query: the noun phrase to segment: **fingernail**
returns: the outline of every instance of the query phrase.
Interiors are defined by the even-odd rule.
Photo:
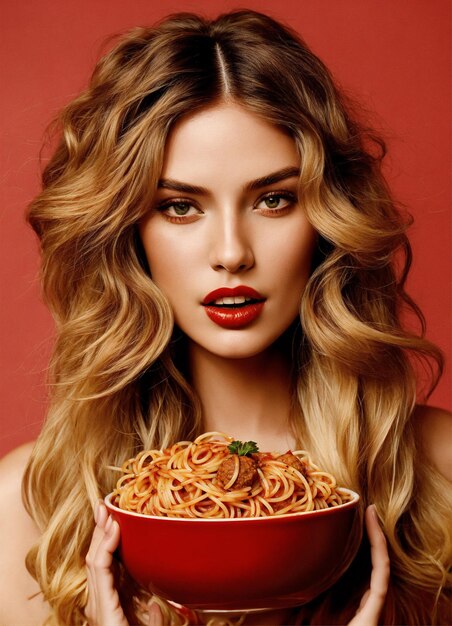
[[[102,502],[98,502],[97,519],[97,524],[104,527],[108,513],[108,512]]]
[[[105,531],[108,532],[109,532],[112,526],[113,519],[112,519],[111,515],[109,515],[105,526]]]
[[[100,498],[96,500],[94,507],[94,518],[96,523],[99,523],[100,515],[101,511],[104,506],[104,500]]]
[[[377,521],[378,525],[380,523],[379,520],[375,504],[371,504],[369,507],[371,516],[372,516],[375,521]]]
[[[161,611],[157,603],[151,601],[148,605],[149,615],[149,623],[148,621],[149,626],[158,626],[162,623],[161,621],[162,617],[161,615]]]

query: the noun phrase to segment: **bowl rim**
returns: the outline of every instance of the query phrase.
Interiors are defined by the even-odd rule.
[[[235,522],[239,523],[248,522],[259,522],[272,520],[291,519],[296,519],[300,517],[323,515],[339,510],[350,508],[355,508],[358,504],[361,498],[359,494],[351,489],[341,488],[337,489],[352,495],[352,500],[336,506],[309,511],[305,511],[280,515],[256,517],[230,518],[208,518],[186,517],[172,517],[149,515],[138,513],[117,507],[111,501],[114,492],[109,493],[104,499],[106,506],[116,512],[126,515],[143,519],[162,520],[176,522],[213,522],[217,523],[222,522]]]

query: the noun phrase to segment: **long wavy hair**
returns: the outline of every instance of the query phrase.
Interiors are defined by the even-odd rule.
[[[218,101],[234,101],[292,135],[301,155],[299,199],[318,235],[318,247],[290,343],[294,354],[294,432],[318,463],[363,496],[363,504],[375,503],[388,540],[392,567],[391,584],[382,619],[386,625],[447,623],[446,587],[450,584],[451,538],[444,520],[452,508],[443,479],[424,456],[416,435],[413,413],[417,399],[415,359],[430,364],[430,390],[434,387],[443,365],[440,351],[425,340],[423,316],[403,289],[412,257],[406,231],[410,221],[397,210],[380,171],[385,143],[355,122],[350,108],[336,88],[326,67],[291,29],[262,14],[241,9],[210,20],[188,13],[173,14],[153,27],[132,29],[96,66],[88,89],[67,106],[59,118],[60,141],[44,172],[42,191],[30,206],[28,220],[41,241],[43,294],[56,323],[56,342],[50,370],[50,408],[24,477],[24,500],[43,535],[27,555],[27,566],[52,609],[47,625],[83,625],[87,591],[85,560],[94,525],[91,507],[113,489],[116,478],[105,466],[117,465],[143,448],[156,448],[202,432],[201,406],[181,366],[184,341],[174,326],[170,304],[152,280],[137,232],[137,224],[152,204],[162,167],[166,140],[175,120]],[[345,577],[317,601],[300,610],[301,619],[317,624],[344,624],[355,612],[370,568],[364,547]],[[140,608],[149,596],[117,565],[119,591],[130,623],[140,623]],[[407,309],[421,321],[419,333],[405,331],[400,320]]]

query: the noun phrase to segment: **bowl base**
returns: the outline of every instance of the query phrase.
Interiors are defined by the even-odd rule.
[[[270,607],[266,608],[244,609],[228,609],[224,610],[214,609],[193,609],[197,613],[205,615],[215,615],[217,614],[226,617],[227,615],[236,616],[242,614],[254,614],[266,612],[273,610],[275,610]],[[168,603],[172,605],[176,608],[181,608],[181,605],[175,602],[167,600]]]
[[[224,616],[230,615],[249,614],[254,613],[252,614],[267,612],[275,609],[267,608],[256,608],[258,609],[234,610],[204,610],[206,609],[197,610],[198,613],[207,615],[212,614],[218,614]]]

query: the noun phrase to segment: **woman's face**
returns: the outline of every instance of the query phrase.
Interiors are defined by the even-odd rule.
[[[301,296],[308,278],[316,235],[297,200],[297,184],[300,159],[294,141],[282,131],[237,104],[218,104],[186,116],[175,125],[168,139],[162,173],[155,202],[140,224],[140,232],[153,280],[166,295],[173,309],[176,323],[196,346],[219,356],[231,358],[251,357],[264,351],[286,330],[298,315]]]

